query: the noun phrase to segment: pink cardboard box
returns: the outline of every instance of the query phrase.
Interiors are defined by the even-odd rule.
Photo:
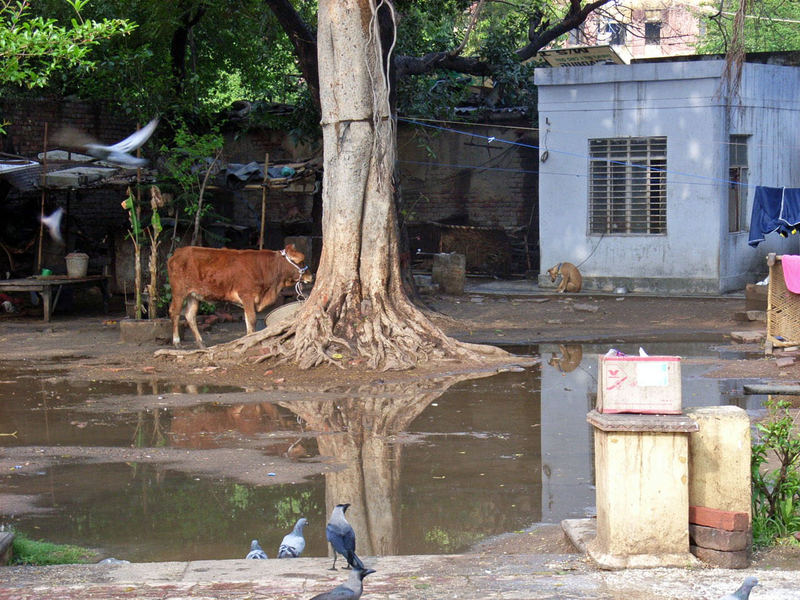
[[[604,413],[682,414],[682,407],[680,365],[680,358],[676,356],[608,356],[600,355],[597,400],[597,411]]]

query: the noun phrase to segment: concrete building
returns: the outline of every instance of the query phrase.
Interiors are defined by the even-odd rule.
[[[622,54],[637,58],[649,58],[693,54],[697,43],[703,33],[702,10],[710,11],[705,0],[621,0],[606,5],[593,12],[580,27],[571,31],[565,46],[610,45]]]
[[[540,153],[540,285],[551,285],[544,270],[564,260],[580,266],[586,291],[624,286],[633,291],[714,294],[740,289],[766,275],[766,252],[797,253],[798,236],[781,237],[771,233],[756,249],[747,244],[755,186],[800,187],[800,145],[796,142],[800,119],[800,68],[788,65],[797,53],[750,55],[743,66],[740,93],[731,99],[725,93],[726,60],[716,57],[642,61],[627,65],[603,65],[536,69],[535,78],[539,91]]]

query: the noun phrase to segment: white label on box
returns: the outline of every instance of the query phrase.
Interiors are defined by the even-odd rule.
[[[666,362],[648,361],[646,362],[639,362],[636,364],[637,374],[637,385],[644,387],[663,387],[668,385],[668,377],[667,366]]]

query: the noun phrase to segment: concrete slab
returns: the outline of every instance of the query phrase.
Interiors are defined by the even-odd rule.
[[[363,597],[375,600],[485,599],[578,600],[681,600],[716,599],[736,589],[745,575],[740,571],[721,569],[666,569],[607,571],[595,570],[584,558],[576,555],[486,553],[449,556],[419,556],[364,557],[364,562],[377,571],[365,580]],[[305,600],[323,591],[331,589],[347,578],[345,570],[329,571],[329,558],[303,558],[299,559],[255,561],[237,560],[131,564],[125,565],[74,565],[50,567],[0,567],[0,597],[4,600],[111,600],[135,598],[139,600],[188,599],[268,599]],[[752,569],[745,574],[757,576],[761,583],[757,591],[759,600],[800,600],[800,574],[796,571]]]
[[[597,526],[596,519],[592,518],[586,518],[584,519],[568,519],[561,522],[562,529],[575,547],[577,549],[585,555],[588,551],[587,544],[597,536]]]

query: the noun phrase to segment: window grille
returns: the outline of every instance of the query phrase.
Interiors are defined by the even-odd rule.
[[[747,230],[746,217],[746,209],[748,186],[748,166],[747,153],[748,135],[731,135],[729,139],[729,173],[728,200],[728,218],[729,232],[738,232]]]
[[[667,137],[651,137],[645,138],[589,139],[589,232],[595,234],[666,234],[666,175]]]
[[[608,21],[606,24],[606,32],[609,38],[609,45],[625,45],[625,34],[626,30],[624,24],[614,21]]]

